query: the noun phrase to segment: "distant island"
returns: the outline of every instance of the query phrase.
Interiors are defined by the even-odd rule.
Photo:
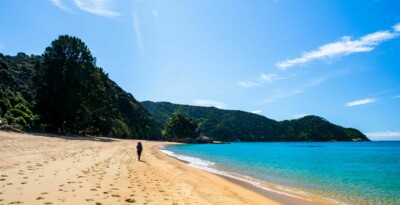
[[[358,130],[335,125],[318,116],[308,116],[295,120],[287,120],[279,122],[259,115],[242,111],[223,110],[212,107],[204,107],[174,104],[166,102],[153,102],[147,101],[140,103],[129,93],[125,91],[109,78],[102,68],[96,66],[96,60],[84,43],[78,38],[66,35],[62,35],[48,46],[43,55],[27,55],[21,52],[14,56],[0,54],[0,119],[3,124],[7,124],[17,129],[32,132],[48,132],[79,135],[106,136],[120,138],[126,138],[179,141],[184,138],[194,142],[198,139],[211,139],[217,141],[249,141],[253,142],[262,141],[370,141],[367,137]]]

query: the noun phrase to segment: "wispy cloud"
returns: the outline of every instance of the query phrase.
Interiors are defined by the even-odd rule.
[[[110,8],[112,0],[74,0],[75,5],[80,9],[87,12],[100,16],[108,17],[113,18],[120,16],[120,15],[118,12],[114,11]]]
[[[277,80],[281,80],[286,79],[276,74],[272,73],[262,73],[253,81],[237,81],[238,85],[242,87],[254,87],[259,86],[265,83],[271,83]]]
[[[278,80],[285,79],[281,77],[276,74],[270,73],[264,74],[266,73],[261,73],[259,77],[259,79],[263,82],[271,83],[277,80]]]
[[[262,105],[274,102],[275,101],[280,99],[289,97],[300,94],[304,92],[304,90],[300,89],[296,90],[295,90],[291,92],[279,95],[276,95],[269,98],[265,99],[262,101],[256,104],[258,105]]]
[[[253,110],[255,111],[251,111],[251,113],[258,114],[259,114],[263,111],[261,110]]]
[[[400,32],[400,23],[399,23],[395,25],[394,24],[393,28],[396,32]]]
[[[59,8],[64,10],[67,11],[71,11],[69,10],[71,9],[66,6],[65,5],[61,0],[50,0],[53,4]]]
[[[226,107],[226,105],[224,103],[220,102],[207,99],[199,99],[194,101],[194,104],[198,106],[210,107],[214,107],[222,109],[225,109]]]
[[[366,136],[371,140],[377,141],[384,140],[400,140],[400,132],[397,132],[388,131],[384,132],[377,132],[365,133]]]
[[[137,17],[137,13],[134,8],[133,17],[133,23],[136,40],[136,41],[138,45],[140,55],[143,55],[143,44],[141,28],[138,16]]]
[[[349,107],[358,106],[368,104],[373,103],[377,101],[377,99],[373,98],[365,98],[367,99],[363,99],[350,102],[346,103],[346,106]]]
[[[339,41],[331,43],[326,44],[321,46],[316,50],[305,52],[300,57],[286,60],[276,63],[277,67],[284,70],[290,67],[298,65],[303,65],[311,61],[320,59],[331,58],[339,56],[348,55],[353,53],[366,52],[372,51],[376,46],[385,41],[398,37],[400,33],[400,23],[399,23],[392,27],[393,31],[388,30],[384,31],[379,31],[363,36],[358,39],[354,40],[349,36],[344,36]]]
[[[261,85],[260,83],[248,81],[237,81],[238,85],[242,87],[255,87]]]

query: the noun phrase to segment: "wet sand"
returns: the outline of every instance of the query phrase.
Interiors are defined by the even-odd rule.
[[[159,146],[172,143],[163,142],[142,141],[144,146],[142,161],[138,162],[135,149],[137,140],[123,140],[107,138],[73,137],[50,135],[39,135],[11,133],[0,131],[0,204],[93,204],[97,205],[106,204],[228,204],[309,204],[309,202],[263,191],[242,183],[233,181],[189,166],[185,163],[167,156],[158,150]]]

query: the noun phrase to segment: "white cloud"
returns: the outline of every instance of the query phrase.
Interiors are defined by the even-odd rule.
[[[133,17],[133,23],[136,40],[136,42],[137,42],[140,55],[144,54],[143,53],[143,44],[141,28],[138,16],[135,14],[137,13],[134,8]]]
[[[264,74],[266,73],[261,73],[259,79],[263,81],[263,82],[272,83],[273,81],[282,79],[284,79],[276,74],[270,73]]]
[[[357,106],[362,105],[373,103],[377,101],[376,99],[372,98],[365,98],[367,99],[363,99],[350,102],[346,103],[346,106],[349,107]]]
[[[96,15],[107,17],[111,17],[111,18],[120,16],[120,14],[110,9],[111,1],[113,0],[74,0],[76,6],[82,10]]]
[[[50,0],[54,5],[61,9],[62,9],[66,11],[70,11],[70,8],[66,7],[64,3],[60,0]]]
[[[292,59],[286,60],[276,63],[277,67],[283,70],[296,65],[303,65],[311,61],[320,59],[331,58],[339,56],[348,55],[353,53],[366,52],[372,51],[376,46],[383,42],[397,37],[400,33],[400,23],[393,26],[393,31],[379,31],[363,36],[356,40],[352,40],[351,37],[347,36],[342,37],[339,41],[331,43],[326,44],[321,46],[316,50],[302,53],[301,57]]]
[[[194,101],[194,104],[198,106],[211,107],[215,107],[221,109],[225,109],[226,107],[226,105],[224,103],[216,101],[205,99],[199,99]]]
[[[394,27],[393,25],[393,29],[397,32],[400,32],[400,23],[396,24]]]
[[[261,110],[253,110],[255,111],[251,111],[251,113],[258,114],[259,114],[263,111]]]
[[[384,140],[400,140],[400,132],[397,132],[388,131],[384,132],[377,132],[365,133],[366,136],[371,140],[377,141]]]
[[[300,94],[304,92],[305,91],[301,89],[297,89],[299,90],[296,90],[292,92],[280,95],[277,95],[266,99],[259,103],[258,104],[258,105],[262,105],[274,102],[275,101],[280,99],[289,97]]]
[[[261,85],[262,84],[254,82],[246,81],[237,81],[238,85],[242,86],[243,87],[253,87]]]
[[[254,81],[237,81],[238,85],[244,87],[254,87],[259,86],[265,83],[271,83],[277,80],[281,80],[286,78],[284,78],[279,76],[279,75],[272,73],[262,73],[255,79],[255,83]]]

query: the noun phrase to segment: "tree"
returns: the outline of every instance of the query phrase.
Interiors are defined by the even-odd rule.
[[[124,138],[159,139],[161,133],[155,121],[152,117],[132,95],[126,92],[114,82],[108,78],[108,75],[100,68],[95,65],[96,60],[87,47],[79,38],[64,35],[53,41],[50,46],[46,49],[42,57],[43,61],[35,64],[36,75],[35,80],[37,90],[36,100],[37,98],[36,110],[41,116],[41,122],[46,125],[48,131],[65,133],[97,135]]]
[[[198,126],[193,120],[185,118],[183,115],[177,114],[175,115],[174,115],[170,118],[169,122],[165,128],[165,134],[168,140],[175,141],[178,139],[191,138],[196,138],[198,135],[197,128]]]
[[[74,122],[78,119],[85,120],[89,117],[85,111],[85,103],[90,93],[90,87],[95,80],[92,74],[95,67],[95,59],[85,44],[79,38],[62,35],[51,43],[51,46],[47,47],[43,56],[43,65],[37,68],[37,77],[36,81],[37,91],[37,109],[41,116],[41,120],[49,125],[49,128],[54,131],[66,131],[77,132],[80,127]]]

